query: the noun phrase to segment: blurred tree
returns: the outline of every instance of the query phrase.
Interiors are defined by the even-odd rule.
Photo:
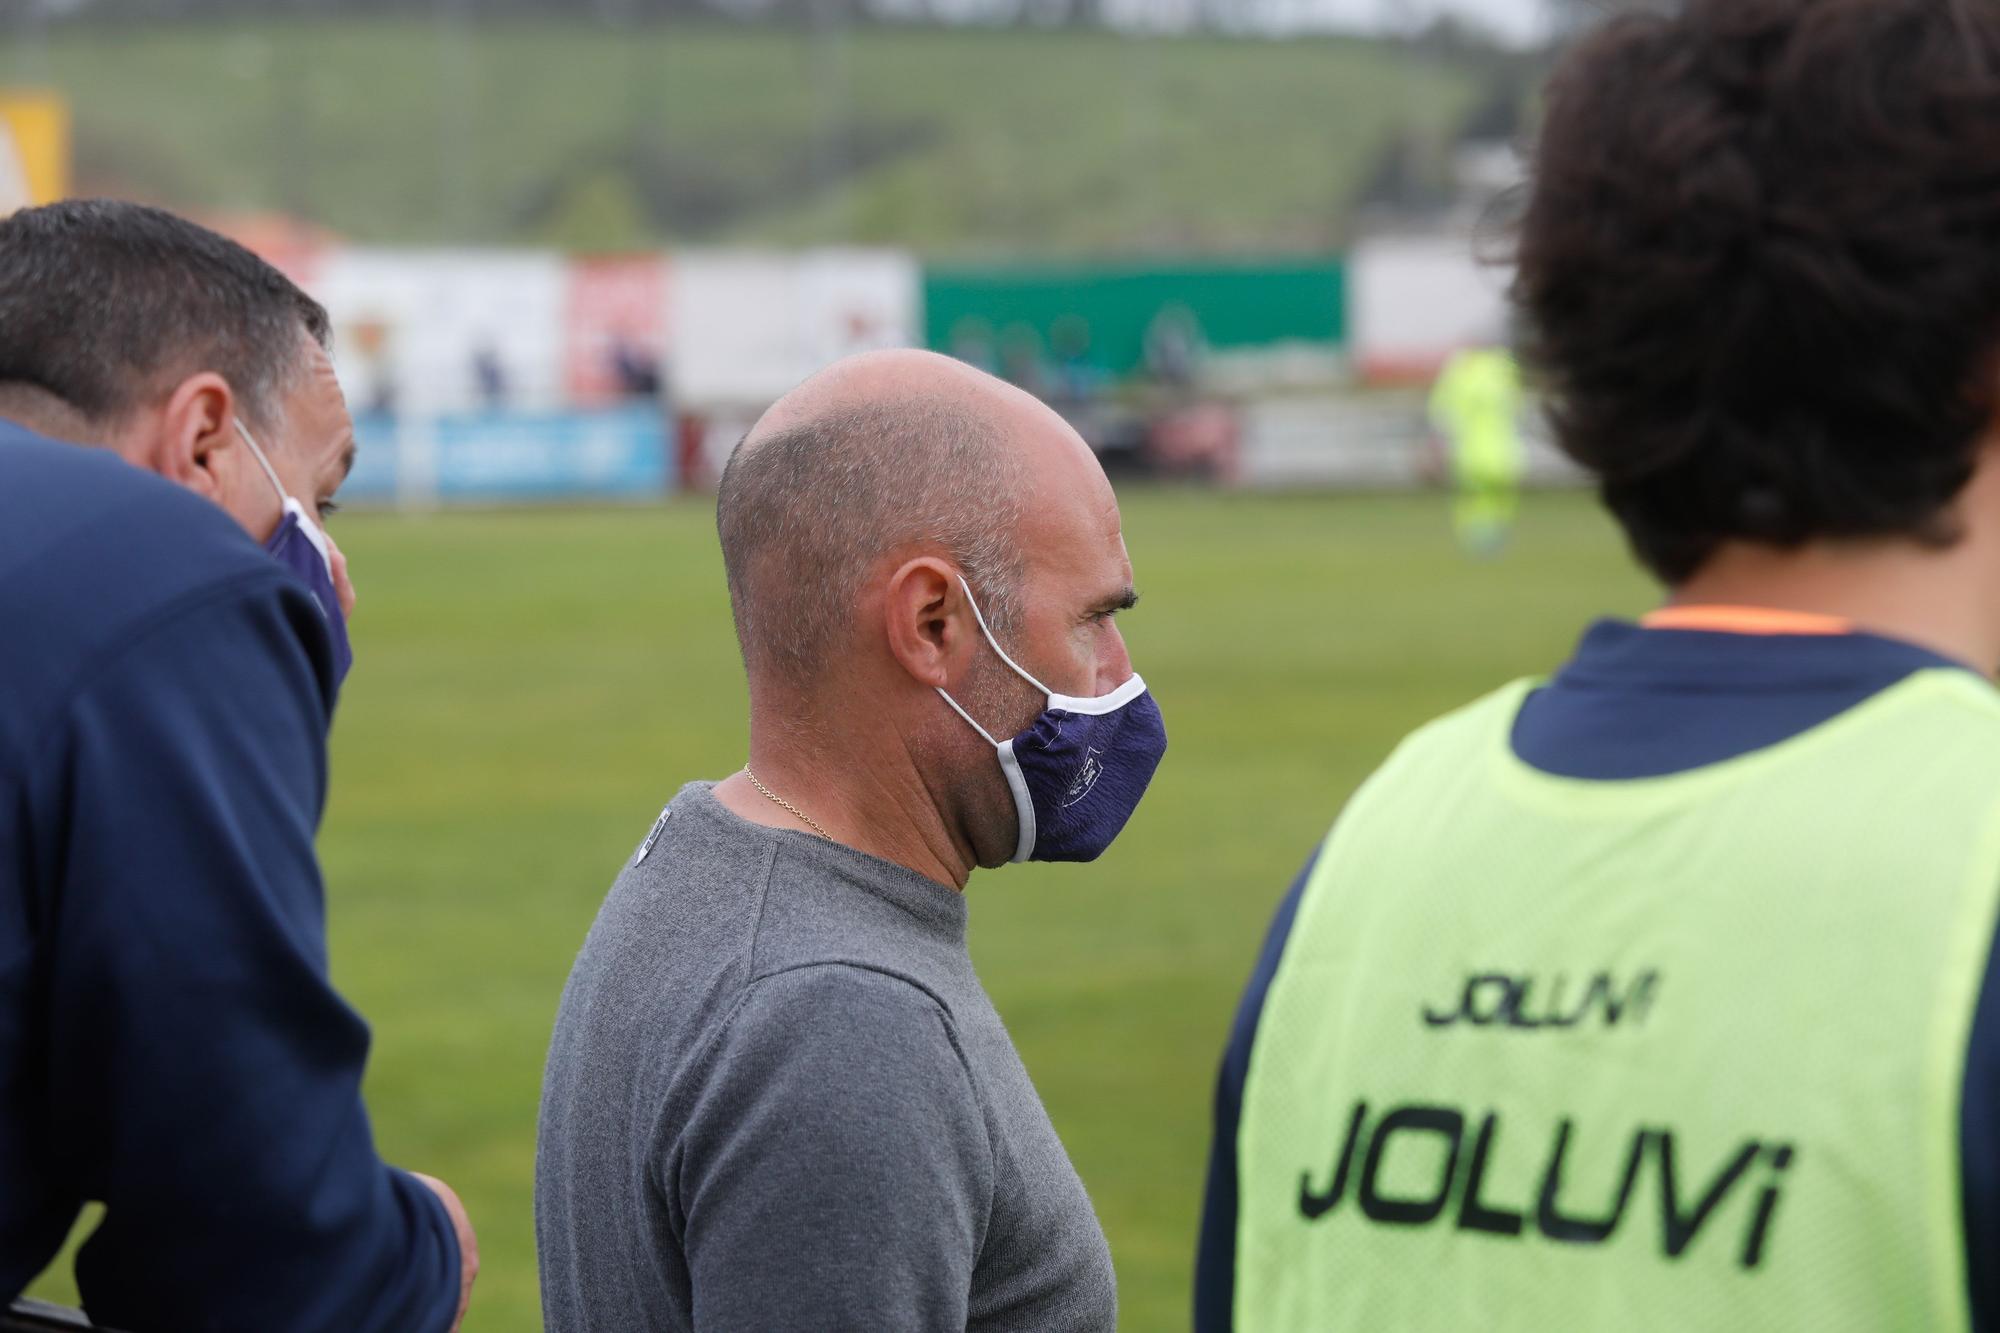
[[[629,178],[611,167],[597,167],[568,183],[529,233],[538,242],[574,252],[612,253],[642,250],[657,241],[659,230]]]

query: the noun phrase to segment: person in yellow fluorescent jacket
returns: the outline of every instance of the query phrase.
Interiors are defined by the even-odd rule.
[[[1453,520],[1458,540],[1470,555],[1491,556],[1505,546],[1518,512],[1520,487],[1527,462],[1518,424],[1522,388],[1519,370],[1511,354],[1504,348],[1475,346],[1463,349],[1449,361],[1433,386],[1428,409],[1432,424],[1447,442],[1454,491]]]

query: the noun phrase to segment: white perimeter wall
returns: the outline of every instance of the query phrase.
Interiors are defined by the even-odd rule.
[[[1354,363],[1362,377],[1371,382],[1427,382],[1456,349],[1473,342],[1490,343],[1506,340],[1509,312],[1506,294],[1512,270],[1478,260],[1471,238],[1464,236],[1375,237],[1357,244],[1349,259],[1349,329]]]
[[[575,262],[556,252],[350,248],[318,254],[304,277],[334,318],[340,375],[354,410],[363,411],[391,384],[398,411],[424,416],[468,411],[483,405],[474,360],[484,348],[497,359],[505,384],[507,408],[539,411],[569,406],[574,336],[573,285],[594,260]],[[829,362],[858,350],[914,345],[921,339],[922,272],[914,257],[894,251],[842,249],[796,253],[697,251],[664,256],[646,300],[663,300],[661,345],[676,406],[702,412],[760,408]],[[604,304],[603,272],[591,272],[594,298]]]
[[[555,252],[519,251],[342,249],[329,252],[312,270],[311,292],[327,306],[336,330],[336,362],[352,408],[362,412],[374,398],[379,377],[392,380],[398,410],[423,416],[462,411],[481,405],[473,358],[483,348],[497,359],[506,388],[506,407],[540,411],[566,406],[564,378],[567,329],[568,260]],[[368,348],[371,328],[381,332],[379,351]]]
[[[921,337],[921,271],[913,257],[890,250],[829,250],[789,254],[696,250],[675,254],[668,340],[676,397],[687,407],[703,411],[764,406],[829,362],[856,351],[914,345]]]

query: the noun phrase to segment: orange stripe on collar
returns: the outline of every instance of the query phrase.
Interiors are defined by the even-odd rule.
[[[1842,617],[1761,607],[1712,605],[1708,606],[1669,606],[1644,617],[1640,622],[1643,628],[1690,630],[1755,635],[1837,636],[1854,632],[1854,623]]]

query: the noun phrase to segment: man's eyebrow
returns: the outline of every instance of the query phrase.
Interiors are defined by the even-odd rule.
[[[358,447],[356,441],[350,438],[346,445],[342,457],[342,468],[341,477],[343,481],[351,474],[356,459]]]
[[[1098,604],[1096,609],[1100,611],[1120,611],[1129,610],[1136,606],[1140,600],[1140,595],[1134,587],[1128,585],[1122,589],[1103,598]]]

